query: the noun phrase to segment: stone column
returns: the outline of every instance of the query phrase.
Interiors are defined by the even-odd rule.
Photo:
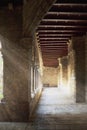
[[[75,53],[72,47],[72,41],[70,41],[68,45],[68,87],[70,94],[70,95],[72,98],[75,103],[76,97],[76,85],[75,72]]]
[[[67,88],[65,87],[67,87],[68,75],[68,60],[66,55],[65,57],[61,58],[62,70],[62,77],[63,87]]]
[[[64,87],[64,88],[67,87],[68,75],[68,59],[66,55],[65,57],[61,58],[59,58],[59,86]]]
[[[85,89],[86,91],[85,84],[85,80],[86,72],[85,67],[86,69],[85,64],[85,37],[83,36],[81,37],[74,37],[72,38],[72,42],[73,48],[75,52],[75,69],[76,83],[76,102],[80,103],[80,102],[84,103],[86,100],[86,93]]]
[[[6,115],[5,121],[18,121],[16,122],[28,121],[29,115],[29,102],[31,95],[30,91],[31,85],[31,64],[32,40],[29,38],[22,38],[19,44],[14,44],[9,42],[11,41],[7,41],[4,39],[2,40],[3,48],[2,47],[3,51],[4,67],[4,90],[5,106],[5,110],[7,117]]]
[[[87,101],[87,33],[86,35],[86,43],[85,54],[85,58],[86,62],[85,60],[86,71],[85,69],[86,75],[86,103]]]
[[[59,65],[58,70],[58,87],[61,88],[62,86],[62,69],[61,58],[58,58]]]

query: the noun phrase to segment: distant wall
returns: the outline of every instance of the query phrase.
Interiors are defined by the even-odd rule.
[[[48,86],[53,87],[57,86],[58,82],[58,68],[48,67],[44,67],[43,70],[43,82],[44,86]]]

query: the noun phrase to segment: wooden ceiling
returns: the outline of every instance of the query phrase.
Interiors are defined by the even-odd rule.
[[[58,65],[58,58],[61,57],[66,56],[68,53],[68,47],[67,43],[72,36],[80,36],[84,35],[87,31],[87,0],[57,0],[56,2],[47,13],[44,17],[40,23],[40,24],[37,29],[37,38],[40,45],[39,45],[41,49],[42,53],[43,62],[44,66],[55,67],[59,66]]]

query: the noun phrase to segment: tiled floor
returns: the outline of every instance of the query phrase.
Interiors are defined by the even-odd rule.
[[[73,96],[69,95],[66,95],[68,94],[64,92],[59,89],[55,88],[45,88],[43,91],[42,96],[38,105],[36,112],[36,114],[34,114],[32,119],[30,123],[1,123],[0,126],[0,130],[87,130],[87,105],[85,104],[75,104],[74,100],[75,101]]]

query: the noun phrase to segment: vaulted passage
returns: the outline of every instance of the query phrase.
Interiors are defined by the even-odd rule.
[[[70,129],[72,130],[87,129],[87,122],[86,124],[87,116],[87,0],[71,0],[32,0],[1,0],[0,5],[0,123],[0,129],[13,130],[21,129],[42,130],[66,130]]]

